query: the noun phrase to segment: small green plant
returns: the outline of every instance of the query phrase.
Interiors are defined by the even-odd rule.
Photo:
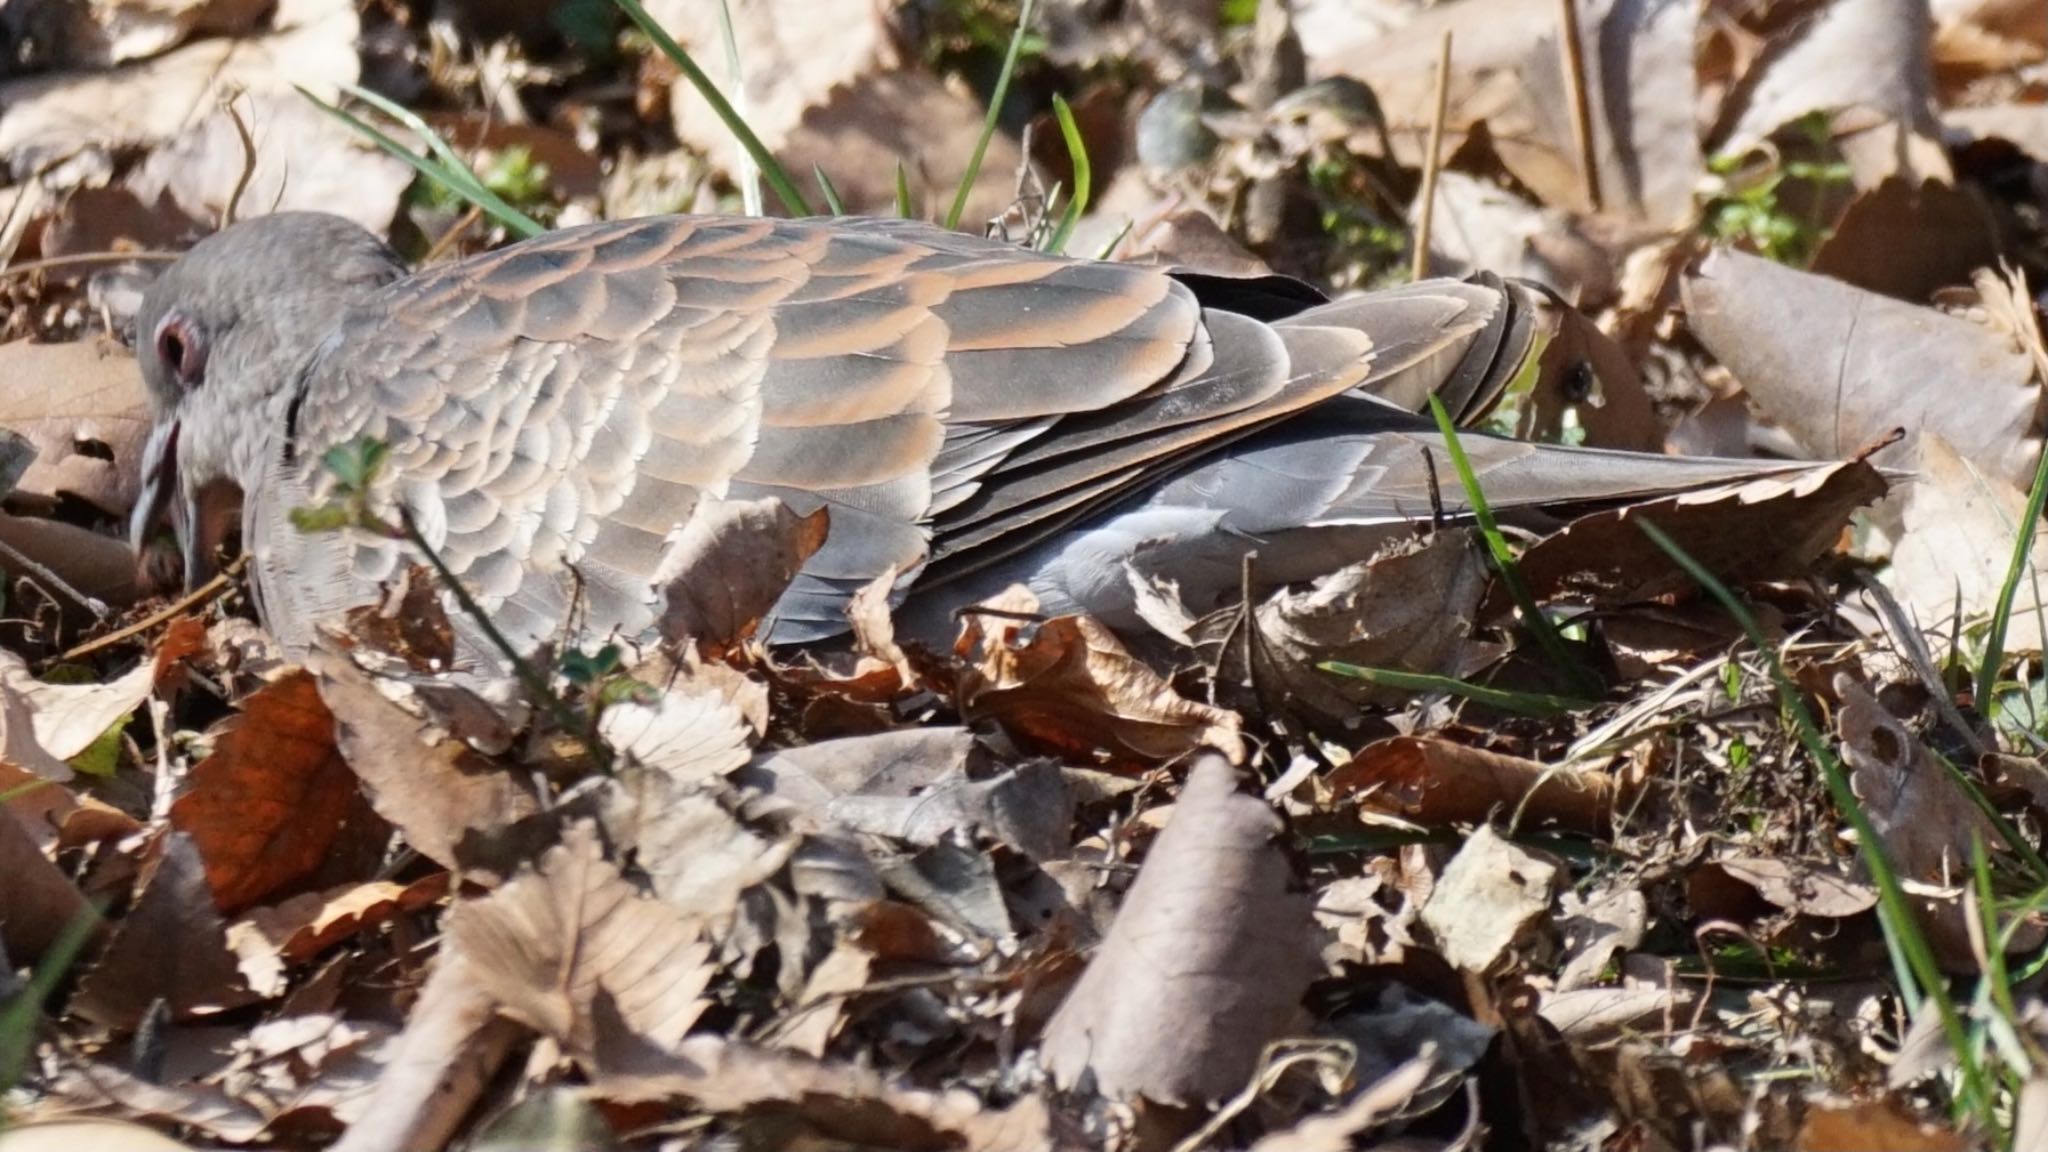
[[[487,154],[482,166],[474,170],[476,178],[486,189],[532,218],[545,222],[553,217],[556,209],[549,196],[550,171],[547,166],[534,158],[530,149],[522,144]],[[452,213],[464,210],[470,201],[464,195],[440,179],[424,178],[416,187],[419,200],[436,209]]]
[[[1794,266],[1805,266],[1829,233],[1817,213],[1829,201],[1829,192],[1845,188],[1852,178],[1849,166],[1840,160],[1829,139],[1828,119],[1817,113],[1798,122],[1789,129],[1802,151],[1811,152],[1818,159],[1784,158],[1774,150],[1763,150],[1768,162],[1759,165],[1752,162],[1758,153],[1722,155],[1708,161],[1709,172],[1722,179],[1722,191],[1707,202],[1702,218],[1704,231],[1715,240],[1747,243],[1769,259]],[[1810,207],[1804,216],[1790,205],[1801,199]],[[1798,185],[1799,197],[1789,195]]]
[[[1310,158],[1306,167],[1309,186],[1321,208],[1321,228],[1331,241],[1333,254],[1360,267],[1359,284],[1375,287],[1391,286],[1408,280],[1407,253],[1411,235],[1405,220],[1388,212],[1386,200],[1363,162],[1349,155],[1329,151]]]

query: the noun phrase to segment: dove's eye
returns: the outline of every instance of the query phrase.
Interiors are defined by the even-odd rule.
[[[207,354],[203,331],[184,314],[174,311],[165,315],[158,325],[155,334],[155,351],[160,362],[183,391],[191,391],[202,383]]]

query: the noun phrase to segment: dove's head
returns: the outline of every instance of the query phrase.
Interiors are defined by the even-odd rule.
[[[136,347],[155,422],[144,451],[142,490],[130,525],[137,549],[167,514],[183,548],[188,586],[209,572],[215,550],[235,524],[240,493],[258,481],[271,453],[278,450],[290,402],[313,355],[352,303],[404,273],[401,262],[380,240],[349,220],[321,213],[280,213],[235,224],[192,247],[149,286],[136,320]]]

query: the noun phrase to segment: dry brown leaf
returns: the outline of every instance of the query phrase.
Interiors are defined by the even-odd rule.
[[[1834,115],[1835,142],[1850,163],[1858,188],[1872,188],[1892,177],[1950,180],[1954,178],[1932,117],[1931,31],[1926,0],[1823,0],[1814,16],[1774,42],[1736,91],[1737,100],[1721,110],[1726,132],[1717,133],[1716,153],[1742,154],[1758,147],[1779,129],[1816,111]]]
[[[1402,736],[1369,743],[1328,777],[1333,796],[1431,828],[1481,824],[1496,818],[1516,820],[1518,825],[1536,827],[1551,825],[1595,836],[1606,834],[1619,790],[1607,772],[1557,769],[1532,761],[1432,738]]]
[[[406,1026],[358,1117],[331,1152],[389,1152],[393,1149],[438,1149],[446,1146],[524,1032],[518,1025],[497,1016],[498,1006],[471,970],[466,957],[444,949],[406,1019]]]
[[[1544,994],[1539,1011],[1543,1019],[1567,1038],[1582,1044],[1595,1044],[1654,1030],[1686,1009],[1693,997],[1680,990],[1655,985],[1589,988]]]
[[[199,34],[237,34],[252,30],[269,6],[262,0],[89,0],[83,3],[41,5],[45,12],[55,9],[63,12],[62,31],[36,47],[49,56],[40,62],[62,68],[98,68],[157,55]]]
[[[226,925],[214,905],[203,860],[190,838],[173,830],[165,835],[156,867],[133,906],[113,928],[106,947],[83,977],[69,1008],[77,1014],[102,1025],[125,1030],[138,1025],[160,1000],[175,1019],[214,1014],[254,1002],[258,997],[245,984],[226,939]]]
[[[1997,265],[2002,250],[1999,222],[1979,189],[1930,181],[1918,185],[1892,178],[1854,199],[1818,247],[1810,264],[1811,272],[1913,304],[1928,303],[1941,288],[1969,285],[1976,270]]]
[[[1475,0],[1435,6],[1382,23],[1359,19],[1355,5],[1325,1],[1296,10],[1296,25],[1312,76],[1345,74],[1367,83],[1379,99],[1400,163],[1417,168],[1434,112],[1437,51],[1446,31],[1453,35],[1455,57],[1451,72],[1444,143],[1447,153],[1455,152],[1470,131],[1485,121],[1504,164],[1546,204],[1583,208],[1583,193],[1564,109],[1542,107],[1531,95],[1522,72],[1541,50],[1555,55],[1556,9],[1522,0]]]
[[[701,996],[713,973],[709,949],[696,925],[664,903],[648,898],[626,881],[609,861],[593,824],[581,820],[565,826],[563,842],[542,856],[536,869],[519,874],[487,897],[457,904],[446,918],[447,949],[463,957],[476,981],[508,1015],[557,1040],[581,1060],[590,1061],[598,1040],[590,1003],[601,992],[609,998],[626,1027],[645,1043],[672,1050],[708,1003]]]
[[[1435,935],[1445,960],[1460,970],[1476,976],[1485,974],[1549,907],[1559,866],[1497,835],[1490,825],[1482,825],[1446,865],[1422,910],[1422,921]]]
[[[301,671],[272,683],[243,701],[242,712],[216,738],[212,753],[193,768],[182,795],[171,805],[171,826],[188,835],[204,860],[215,904],[230,914],[319,877],[332,882],[367,879],[380,861],[386,832],[359,791],[357,779],[336,744],[335,724],[312,674]]]
[[[0,513],[0,544],[48,570],[72,589],[112,607],[125,609],[141,596],[135,552],[123,539],[58,520]],[[11,557],[0,555],[0,569],[11,578],[41,583],[41,574],[20,568]],[[87,614],[68,598],[59,597],[58,603],[83,619]]]
[[[1558,241],[1573,234],[1570,216],[1558,208],[1545,209],[1490,181],[1458,171],[1445,171],[1439,175],[1432,221],[1430,253],[1432,274],[1458,276],[1481,270],[1528,279],[1544,285],[1573,300],[1606,299],[1614,292],[1608,255],[1582,240],[1576,249],[1562,249]],[[1554,262],[1549,255],[1567,251],[1581,258]],[[1411,216],[1421,213],[1420,203],[1411,209]]]
[[[1525,551],[1520,560],[1522,575],[1537,599],[1568,593],[1611,604],[1654,599],[1692,589],[1692,580],[1638,525],[1652,523],[1715,576],[1730,583],[1797,577],[1836,546],[1852,512],[1884,495],[1886,481],[1869,463],[1849,462],[1696,490],[1580,517]],[[1508,599],[1498,586],[1488,602],[1488,611],[1502,611]]]
[[[360,133],[337,121],[295,91],[246,93],[182,132],[167,145],[154,151],[129,178],[129,186],[143,203],[156,204],[166,197],[191,219],[213,222],[291,210],[317,210],[341,215],[380,235],[388,233],[401,197],[416,176],[411,167],[381,151]],[[254,141],[254,167],[250,167],[242,130]]]
[[[1974,140],[1998,139],[2012,144],[2037,162],[2048,162],[2048,104],[2031,102],[2006,102],[1972,107],[1946,108],[1941,113],[1943,127],[1950,132]]]
[[[2030,482],[2040,444],[2029,437],[2041,402],[2034,362],[2010,335],[1989,326],[1904,303],[1739,252],[1718,249],[1682,285],[1688,324],[1704,345],[1735,374],[1761,409],[1820,457],[1842,457],[1872,445],[1895,429],[1941,435],[1985,471],[2017,486]],[[1886,463],[1909,460],[1910,448],[1899,448],[1880,458]]]
[[[538,846],[520,835],[520,822],[542,811],[528,783],[382,693],[380,683],[402,694],[404,686],[388,681],[375,681],[346,660],[322,653],[313,661],[321,699],[333,713],[335,740],[344,760],[362,782],[375,811],[401,831],[412,848],[446,868],[483,881],[509,874],[519,861],[529,859]]]
[[[842,942],[812,969],[801,992],[795,999],[795,1009],[783,1020],[775,1046],[821,1058],[832,1038],[844,1021],[851,994],[859,992],[868,982],[876,957],[864,948]]]
[[[1352,1152],[1361,1134],[1398,1117],[1435,1073],[1434,1062],[1426,1056],[1414,1058],[1366,1087],[1337,1110],[1305,1119],[1287,1129],[1267,1134],[1251,1146],[1250,1152]]]
[[[807,111],[778,153],[787,168],[801,173],[820,167],[834,182],[848,211],[894,212],[896,164],[901,161],[913,191],[913,216],[943,219],[982,131],[986,110],[965,91],[918,68],[872,73],[832,92],[827,100]],[[1025,161],[1021,149],[1007,133],[1000,131],[990,141],[978,179],[963,211],[963,225],[998,217],[1016,196],[1016,175]]]
[[[1334,725],[1354,721],[1362,703],[1398,706],[1414,693],[1376,687],[1361,679],[1334,675],[1317,667],[1326,660],[1425,674],[1464,676],[1488,651],[1473,637],[1473,621],[1491,574],[1474,532],[1459,530],[1393,541],[1364,563],[1349,565],[1298,590],[1282,588],[1256,607],[1250,628],[1231,627],[1224,675],[1234,678],[1250,647],[1249,678],[1268,706]]]
[[[1433,115],[1437,48],[1447,31],[1455,40],[1444,135],[1448,154],[1485,131],[1506,168],[1545,205],[1577,211],[1589,208],[1574,142],[1569,100],[1565,96],[1556,8],[1520,0],[1466,0],[1405,13],[1381,26],[1362,18],[1355,2],[1298,5],[1295,20],[1314,75],[1349,74],[1371,85],[1386,115],[1396,152],[1404,165],[1417,166]],[[1694,185],[1703,168],[1703,154],[1693,122],[1698,87],[1692,62],[1699,18],[1689,5],[1625,0],[1582,8],[1580,19],[1596,160],[1607,208],[1664,228],[1692,218]],[[1361,133],[1354,141],[1376,152],[1377,134]]]
[[[0,83],[0,160],[17,171],[36,170],[91,147],[121,147],[165,141],[211,110],[217,96],[233,90],[289,92],[297,84],[325,99],[334,99],[341,85],[357,81],[359,64],[355,44],[360,27],[353,0],[277,0],[269,34],[242,39],[202,39],[153,59],[107,71],[37,76]]]
[[[874,0],[758,0],[729,6],[744,90],[738,93],[726,68],[720,14],[716,7],[686,0],[656,0],[646,6],[663,28],[700,61],[768,148],[777,152],[807,110],[824,102],[833,88],[894,67],[898,59],[881,4]],[[721,164],[729,164],[738,147],[721,119],[689,83],[677,83],[671,96],[677,137]],[[838,183],[842,174],[833,169],[827,173]]]
[[[447,873],[436,873],[407,885],[383,880],[338,886],[321,892],[306,893],[275,905],[252,909],[228,926],[228,942],[241,959],[242,972],[258,984],[251,970],[278,971],[283,964],[304,963],[332,945],[391,920],[400,913],[428,907],[446,897],[452,880]]]
[[[1649,925],[1648,905],[1644,893],[1629,880],[1610,882],[1586,898],[1575,892],[1564,893],[1556,923],[1566,958],[1556,977],[1558,990],[1568,992],[1600,982],[1616,955],[1639,946]]]
[[[986,114],[972,97],[901,58],[889,27],[888,6],[877,0],[757,0],[730,6],[744,92],[735,102],[750,126],[815,201],[808,175],[816,165],[831,179],[849,212],[891,211],[895,196],[895,171],[900,161],[914,188],[942,209],[964,174]],[[669,33],[696,55],[729,98],[736,88],[727,70],[718,8],[691,0],[659,0],[648,7]],[[739,161],[732,135],[692,85],[677,82],[670,92],[677,137],[730,173]],[[969,205],[967,220],[988,219],[1009,202],[1023,152],[1007,132],[997,131],[983,160],[983,176]]]
[[[1585,446],[1648,452],[1663,452],[1666,432],[1630,354],[1578,309],[1548,301],[1543,320],[1551,329],[1539,359],[1539,374],[1528,398],[1517,434],[1521,438],[1556,442],[1565,439],[1563,417],[1568,410],[1576,415]]]
[[[48,684],[33,677],[22,659],[11,652],[0,651],[0,763],[51,781],[69,780],[73,773],[66,761],[81,754],[112,726],[132,712],[149,694],[154,671],[147,661],[116,680],[105,684],[69,685]]]
[[[829,509],[823,506],[800,518],[776,497],[753,500],[700,500],[665,552],[653,579],[665,605],[660,624],[662,635],[670,641],[692,643],[707,660],[745,641],[772,609],[805,561],[823,545],[829,528]]]
[[[1889,572],[1892,591],[1936,644],[1945,644],[1951,622],[1989,619],[2011,564],[2017,529],[2025,518],[2026,494],[1997,475],[1987,473],[1937,434],[1923,436],[1914,475],[1907,485],[1901,533]],[[2048,539],[2037,535],[2017,587],[2007,640],[2007,652],[2048,652],[2048,636],[2038,602],[2039,574],[2048,571]]]
[[[1842,758],[1888,861],[1904,883],[1951,891],[1938,895],[1912,895],[1929,942],[1947,969],[1973,973],[1980,962],[1971,944],[1973,932],[1966,919],[1981,914],[1961,893],[1970,883],[1974,846],[1980,844],[1986,852],[2000,851],[2004,843],[1995,825],[1937,758],[1905,724],[1885,710],[1873,694],[1845,674],[1837,674],[1833,685],[1842,702],[1837,721]],[[2009,951],[2020,952],[2036,948],[2047,934],[2037,921],[2017,927]]]
[[[897,1086],[874,1070],[843,1063],[822,1063],[792,1052],[765,1049],[706,1034],[687,1039],[672,1053],[644,1048],[615,1054],[630,1060],[606,1067],[593,1077],[593,1091],[600,1097],[625,1103],[686,1099],[703,1111],[733,1116],[757,1110],[829,1145],[899,1149],[905,1152],[938,1152],[962,1148],[978,1152],[1032,1152],[1056,1146],[1047,1102],[1037,1096],[1025,1096],[1004,1109],[990,1109],[968,1091],[927,1092]]]
[[[2018,1096],[2012,1132],[2014,1148],[2048,1147],[2048,1079],[2036,1074],[2026,1081]]]
[[[1716,860],[1708,866],[1749,887],[1774,906],[1807,915],[1838,919],[1856,915],[1875,907],[1878,898],[1875,890],[1868,884],[1857,882],[1825,867],[1796,860],[1750,856],[1732,856]]]
[[[91,503],[110,516],[123,517],[136,499],[142,442],[149,428],[147,402],[132,355],[113,342],[95,340],[64,344],[9,343],[0,348],[0,426],[26,435],[38,450],[36,460],[13,489],[16,493],[53,499],[67,492]]]
[[[795,815],[814,830],[839,829],[931,845],[952,834],[978,832],[1040,860],[1064,854],[1074,805],[1056,766],[1042,761],[991,773],[972,733],[962,728],[924,727],[902,729],[784,749],[760,756],[733,780],[757,795],[747,803],[750,813],[787,819]]]
[[[1027,629],[1012,620],[969,614],[959,646],[966,652],[980,646],[980,663],[962,673],[957,693],[963,719],[995,719],[1016,735],[1067,754],[1119,763],[1154,763],[1176,759],[1205,746],[1224,752],[1233,763],[1241,762],[1245,751],[1237,714],[1187,699],[1130,653],[1102,625],[1087,617],[1059,617]]]
[[[279,1139],[299,1138],[359,1122],[367,1113],[371,1095],[397,1047],[397,1027],[381,1022],[344,1018],[332,1013],[295,1012],[287,1005],[286,1014],[255,1025],[237,1045],[237,1083],[258,1082],[265,1096],[283,1106],[270,1118],[270,1133]]]
[[[1953,1130],[1926,1123],[1903,1112],[1897,1104],[1879,1100],[1837,1105],[1817,1105],[1808,1111],[1797,1137],[1796,1152],[1970,1152],[1984,1145]]]
[[[1189,1104],[1226,1098],[1246,1085],[1265,1045],[1292,1027],[1315,960],[1308,940],[1312,909],[1278,843],[1284,825],[1268,805],[1236,791],[1236,772],[1217,754],[1196,759],[1166,829],[1157,837],[1106,938],[1069,996],[1046,1026],[1043,1059],[1059,1084],[1071,1085],[1090,1072],[1098,1091],[1113,1098]]]
[[[0,808],[0,875],[7,878],[0,886],[0,948],[11,965],[34,967],[44,951],[81,917],[95,915],[89,903],[70,878],[45,856],[15,813]]]
[[[795,837],[771,838],[752,831],[731,812],[727,803],[713,789],[683,787],[656,773],[622,772],[616,799],[603,813],[606,831],[622,849],[632,849],[637,866],[650,877],[655,893],[686,917],[716,924],[730,916],[746,890],[764,882],[781,870],[799,846]]]

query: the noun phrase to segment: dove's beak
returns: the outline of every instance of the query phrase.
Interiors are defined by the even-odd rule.
[[[172,418],[155,426],[145,444],[142,462],[141,489],[130,520],[131,547],[142,557],[151,538],[167,519],[181,547],[185,589],[190,592],[214,575],[217,552],[236,523],[235,505],[239,503],[231,485],[223,481],[192,492],[181,482],[177,453],[181,423]]]

